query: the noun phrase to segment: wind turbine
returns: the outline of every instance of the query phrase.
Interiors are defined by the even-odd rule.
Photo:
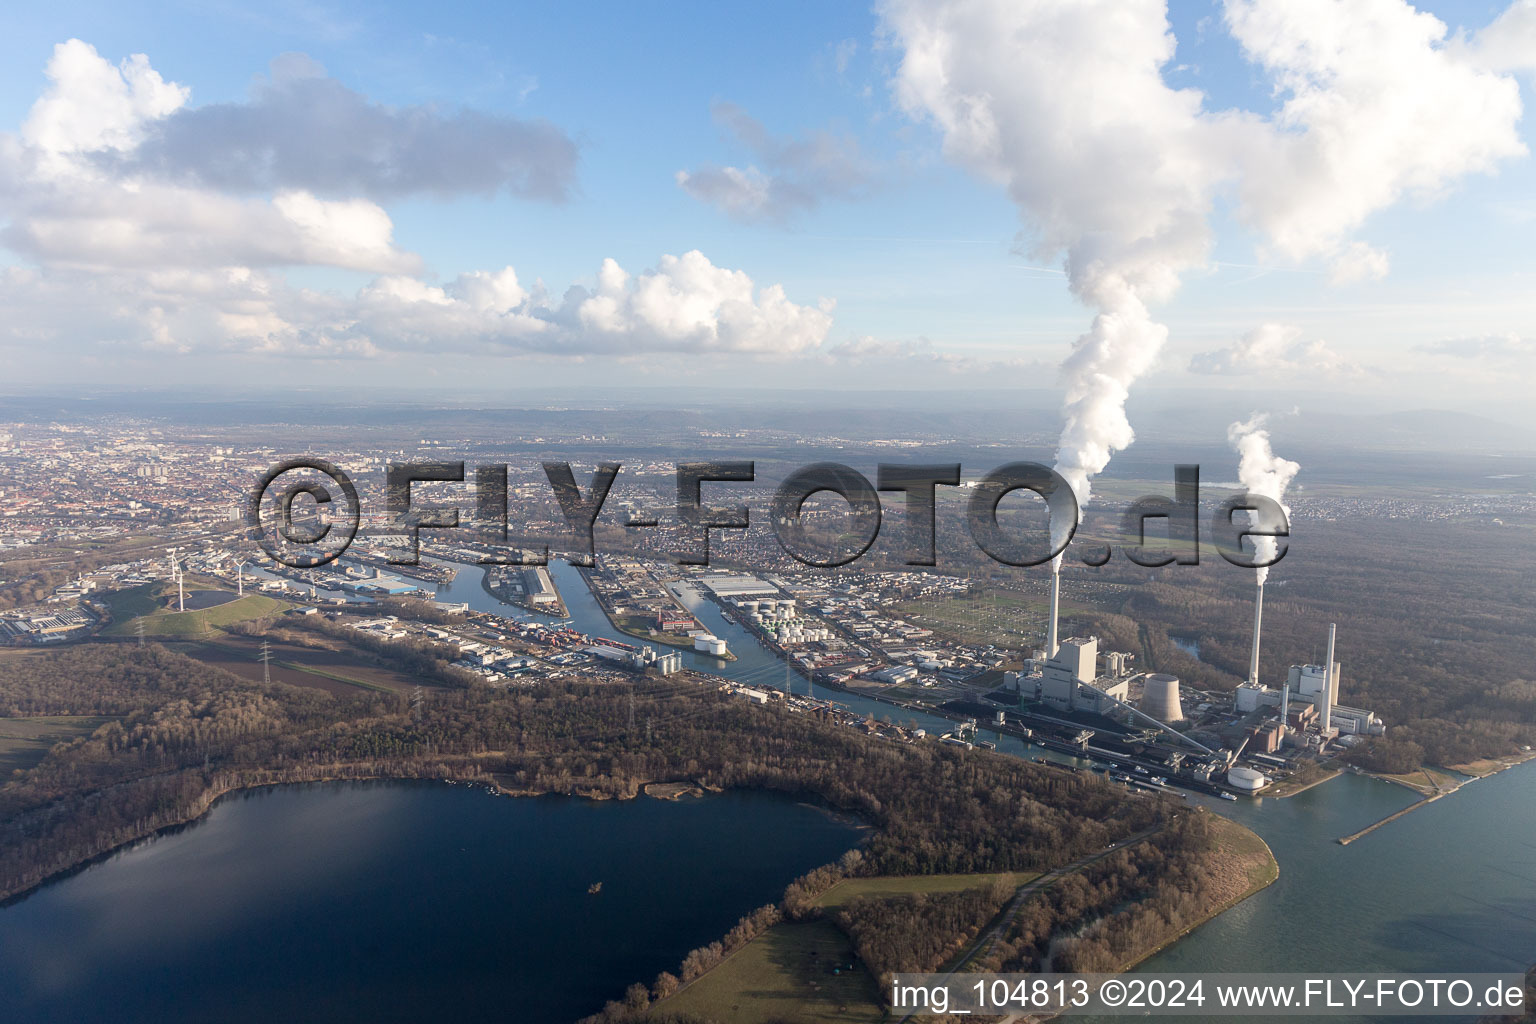
[[[243,565],[247,563],[243,560],[236,562],[237,574],[237,597],[243,597]]]
[[[183,574],[178,571],[176,575],[176,580],[178,587],[178,612],[184,612],[184,599]]]

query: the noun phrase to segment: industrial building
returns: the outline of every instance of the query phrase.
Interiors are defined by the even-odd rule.
[[[550,605],[558,603],[559,596],[545,566],[524,568],[522,575],[526,600],[530,605]]]
[[[1162,766],[1168,778],[1181,777],[1193,785],[1227,786],[1227,793],[1257,793],[1305,759],[1321,754],[1342,735],[1383,735],[1387,726],[1371,711],[1339,704],[1340,665],[1335,658],[1336,626],[1330,626],[1326,661],[1321,665],[1292,665],[1286,677],[1273,686],[1261,679],[1259,649],[1262,633],[1263,587],[1257,588],[1248,677],[1236,690],[1227,711],[1211,695],[1197,692],[1189,713],[1178,677],[1162,672],[1136,672],[1132,654],[1100,651],[1098,637],[1082,636],[1059,639],[1059,572],[1052,572],[1047,643],[1020,671],[1006,673],[1002,691],[992,695],[994,701],[1016,700],[1020,722],[1035,730],[1036,740],[1113,763],[1129,755],[1152,775]]]

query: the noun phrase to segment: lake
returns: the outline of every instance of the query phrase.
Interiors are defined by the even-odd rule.
[[[0,910],[0,1018],[8,1022],[99,1021],[299,1022],[468,1020],[571,1021],[595,1011],[633,982],[674,970],[687,951],[718,939],[747,911],[778,899],[788,881],[857,845],[862,831],[820,809],[769,793],[732,793],[675,801],[492,797],[485,789],[423,781],[289,785],[230,795],[197,823],[131,847]]]

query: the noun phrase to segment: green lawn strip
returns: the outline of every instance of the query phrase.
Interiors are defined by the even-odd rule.
[[[849,939],[831,921],[815,920],[776,924],[676,994],[656,1005],[665,1011],[691,1013],[735,1024],[760,1024],[780,1020],[806,1024],[870,1024],[884,1017],[874,980],[855,957]]]

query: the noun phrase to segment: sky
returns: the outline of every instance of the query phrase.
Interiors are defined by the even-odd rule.
[[[346,5],[201,3],[28,5],[8,13],[0,56],[0,393],[161,387],[227,393],[297,384],[505,395],[510,403],[547,386],[1059,389],[1065,425],[1058,464],[1085,498],[1090,478],[1130,439],[1126,395],[1162,388],[1321,393],[1410,408],[1518,409],[1536,364],[1532,91],[1536,73],[1536,1],[1405,4],[1402,0],[1082,0],[1078,3],[895,0],[877,4]]]

